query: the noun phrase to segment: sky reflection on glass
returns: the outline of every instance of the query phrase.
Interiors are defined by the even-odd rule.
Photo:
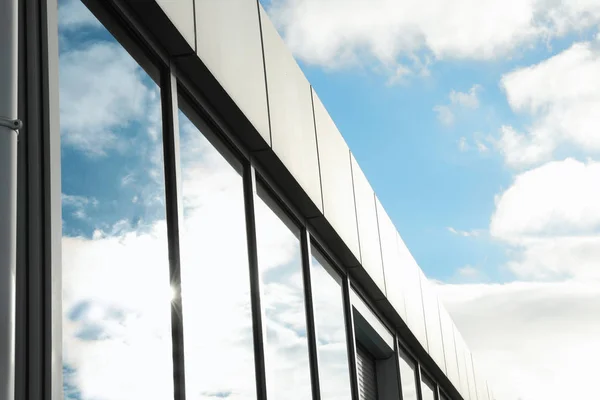
[[[158,86],[150,78],[80,2],[71,0],[59,2],[60,53],[59,58],[63,209],[63,361],[65,398],[83,400],[117,400],[127,398],[161,399],[173,396],[171,350],[169,270],[164,209],[164,187],[160,117],[160,99]]]
[[[256,398],[250,291],[242,177],[208,141],[184,114],[180,112],[181,163],[184,213],[184,227],[180,232],[182,263],[182,290],[186,375],[186,395],[189,400],[224,398],[235,400],[248,400]]]
[[[322,256],[313,247],[312,254],[311,267],[312,289],[317,339],[321,396],[321,400],[345,400],[351,398],[344,313],[343,296],[340,277],[330,266],[326,264]]]
[[[424,379],[421,382],[422,400],[435,400],[435,391],[433,387],[431,387],[429,382]]]
[[[416,370],[416,366],[410,361],[401,353],[399,359],[400,369],[400,373],[402,390],[402,394],[403,400],[417,400],[417,390],[415,376]]]
[[[294,233],[260,197],[256,204],[257,216],[257,234],[259,266],[263,288],[262,299],[266,317],[266,347],[265,354],[267,373],[267,387],[269,400],[307,399],[311,397],[311,388],[306,330],[305,306],[300,251],[300,243],[297,237],[299,233],[296,227]],[[273,252],[279,247],[278,255]]]

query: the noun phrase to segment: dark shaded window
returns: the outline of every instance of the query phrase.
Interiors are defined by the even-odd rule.
[[[426,376],[422,375],[421,385],[422,399],[423,400],[436,400],[436,387],[434,383],[429,379]]]

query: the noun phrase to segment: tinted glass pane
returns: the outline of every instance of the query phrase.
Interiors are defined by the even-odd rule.
[[[421,384],[422,396],[422,400],[435,400],[435,387],[430,381],[423,377]]]
[[[417,400],[416,373],[415,365],[401,352],[400,353],[399,361],[400,367],[400,372],[403,400]]]
[[[224,398],[233,399],[251,399],[256,398],[250,290],[242,177],[237,171],[210,143],[191,120],[180,112],[180,143],[184,221],[184,226],[181,231],[182,289],[186,373],[186,395],[189,400]]]
[[[346,337],[343,297],[341,279],[314,247],[312,251],[313,256],[311,266],[312,289],[317,340],[321,394],[321,400],[345,400],[351,397],[350,389],[349,372]]]
[[[256,219],[259,263],[262,283],[262,298],[266,319],[266,359],[268,396],[270,400],[307,399],[311,398],[311,386],[309,370],[304,294],[298,229],[286,220],[282,213],[275,207],[269,207],[261,197],[256,204]]]
[[[59,53],[63,235],[62,241],[63,297],[63,365],[65,398],[86,400],[169,399],[173,397],[171,349],[169,265],[168,261],[161,131],[160,96],[158,86],[126,51],[80,2],[74,1],[59,1],[60,55]]]

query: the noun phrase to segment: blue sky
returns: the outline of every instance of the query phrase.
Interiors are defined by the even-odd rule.
[[[457,269],[469,265],[479,268],[493,281],[503,281],[511,278],[502,267],[506,260],[504,247],[484,233],[477,237],[465,237],[451,233],[449,227],[464,231],[487,230],[494,210],[494,197],[509,186],[515,173],[504,165],[502,158],[487,139],[495,134],[503,123],[523,127],[529,123],[528,118],[512,112],[499,82],[503,74],[518,68],[535,64],[561,52],[578,40],[591,40],[595,31],[591,29],[583,33],[555,40],[549,48],[546,43],[539,43],[508,60],[439,62],[429,68],[430,76],[413,78],[397,84],[389,84],[387,76],[367,66],[330,68],[299,61],[300,65],[339,128],[378,196],[417,261],[429,278],[451,281]],[[435,106],[448,104],[450,91],[468,92],[475,85],[482,86],[478,96],[480,106],[476,109],[458,109],[453,126],[446,126],[437,117]],[[475,138],[479,138],[489,150],[485,152],[476,150]],[[460,150],[460,139],[466,138],[468,150]]]

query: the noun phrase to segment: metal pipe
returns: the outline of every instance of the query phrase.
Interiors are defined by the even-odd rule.
[[[17,119],[17,108],[18,26],[17,0],[1,0],[0,5],[0,399],[14,400],[15,348],[15,314],[16,266],[16,228],[17,206],[17,136],[20,123]]]

